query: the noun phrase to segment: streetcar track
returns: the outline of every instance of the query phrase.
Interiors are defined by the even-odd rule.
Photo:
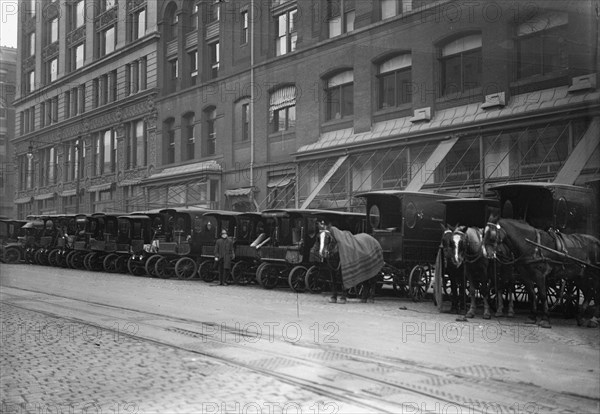
[[[418,364],[413,361],[380,356],[371,352],[360,352],[352,354],[343,354],[344,350],[308,344],[296,344],[285,341],[285,343],[325,352],[333,352],[341,354],[343,360],[374,364],[383,371],[382,376],[387,371],[406,371],[408,366],[416,372],[429,378],[436,376],[442,381],[453,379],[462,381],[472,385],[480,386],[482,381],[511,388],[505,391],[516,392],[527,395],[532,390],[555,394],[551,391],[531,384],[519,384],[492,377],[484,378],[454,369]],[[163,345],[202,355],[229,365],[233,365],[279,379],[291,385],[295,385],[327,397],[352,399],[354,403],[372,409],[381,410],[381,407],[367,404],[360,397],[351,397],[346,390],[338,388],[340,394],[333,393],[323,388],[336,388],[329,384],[319,384],[318,382],[290,377],[243,361],[229,359],[188,345],[179,345],[163,340],[122,332],[133,338],[139,338]],[[431,398],[441,402],[463,407],[471,412],[477,411],[477,406],[486,407],[485,402],[446,392],[432,390],[433,384],[409,384],[384,380],[327,364],[326,368],[339,374],[375,384],[379,389],[383,387],[405,393]],[[202,339],[205,345],[207,340],[220,348],[225,347],[250,350],[254,353],[266,355],[271,358],[277,356],[306,365],[324,367],[322,363],[302,357],[289,355],[271,350],[266,351],[229,342],[223,342],[201,333],[181,328],[166,328],[155,322],[148,321],[148,316],[140,316],[137,320],[150,327],[185,335]],[[54,294],[48,294],[30,289],[14,288],[24,291],[66,299],[114,310],[121,310],[144,315],[151,315],[173,323],[185,323],[194,325],[205,322],[185,318],[168,316],[152,312],[142,311],[120,306],[115,306]],[[371,387],[363,387],[360,392],[371,399],[375,398],[386,405],[399,404],[377,396],[377,392],[369,391]],[[589,397],[570,393],[563,395],[597,404],[597,400]],[[57,315],[50,312],[28,309],[24,305],[4,302],[12,306],[57,317]],[[63,317],[84,324],[104,328],[88,321],[73,317]],[[496,404],[502,412],[514,410],[510,406]],[[38,295],[26,299],[33,301],[42,301]],[[90,311],[85,312],[104,317],[108,315]],[[4,293],[5,295],[18,298],[20,303],[26,301],[20,297]],[[65,304],[52,303],[52,305],[66,308]],[[545,406],[544,409],[551,410],[555,407]],[[450,376],[444,378],[440,373]],[[333,381],[329,377],[324,380]],[[530,389],[524,391],[522,387]]]

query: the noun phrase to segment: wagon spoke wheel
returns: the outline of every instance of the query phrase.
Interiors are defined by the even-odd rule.
[[[261,275],[263,274],[263,270],[267,265],[268,267],[268,263],[264,262],[257,267],[255,278],[257,283],[261,286],[263,286],[263,282],[261,280]]]
[[[409,277],[409,295],[413,301],[421,301],[425,298],[430,282],[431,277],[428,271],[424,266],[420,265],[416,265],[411,271]]]
[[[444,282],[444,270],[442,254],[442,250],[439,248],[436,260],[434,277],[433,292],[433,298],[434,304],[437,308],[439,312],[443,312],[443,302],[444,288],[443,290]]]
[[[329,285],[330,277],[329,270],[320,269],[320,266],[313,265],[306,271],[305,280],[305,286],[308,291],[312,293],[321,293]]]
[[[174,274],[174,269],[169,259],[165,257],[162,257],[156,261],[155,266],[155,275],[162,279],[166,279],[171,278]]]
[[[97,252],[93,252],[89,257],[88,260],[88,264],[90,268],[90,270],[97,271],[102,271],[104,267],[103,262],[103,258],[104,260],[103,254]]]
[[[215,260],[204,260],[198,268],[198,274],[201,279],[206,282],[212,282],[217,278],[218,274],[218,269],[216,269]]]
[[[260,271],[260,275],[257,274],[257,276],[260,280],[262,285],[265,289],[273,289],[277,286],[279,279],[280,272],[277,265],[269,264],[267,263]]]
[[[73,255],[71,255],[70,264],[69,264],[71,268],[76,269],[84,269],[83,262],[86,253],[82,251],[75,251]]]
[[[295,266],[290,272],[288,276],[288,283],[291,289],[295,292],[304,292],[306,288],[305,279],[306,274],[307,270],[305,266]]]
[[[22,257],[21,250],[17,247],[8,247],[4,252],[3,257],[3,261],[8,264],[13,264],[18,263],[21,261]]]
[[[49,265],[56,267],[60,266],[59,265],[58,260],[59,251],[58,249],[54,249],[50,251],[48,255],[48,259]]]
[[[135,276],[142,276],[146,274],[145,266],[144,262],[138,259],[133,256],[130,256],[127,261],[127,268],[129,273]]]
[[[116,260],[118,256],[116,254],[112,253],[106,256],[103,260],[103,268],[105,272],[111,273],[115,273],[116,271]]]
[[[197,266],[196,262],[192,259],[188,257],[183,257],[176,261],[175,268],[175,274],[178,279],[192,279],[196,274],[197,270]]]
[[[75,265],[76,265],[75,261],[74,260],[75,257],[79,252],[75,250],[73,250],[69,252],[66,257],[66,263],[69,268],[76,269]]]
[[[255,276],[253,271],[253,265],[249,261],[242,260],[235,263],[231,271],[232,276],[234,284],[244,285],[248,284]]]
[[[38,249],[35,253],[35,259],[38,264],[43,265],[48,265],[47,257],[47,253],[45,249]]]
[[[145,268],[146,274],[152,277],[157,277],[156,273],[155,272],[155,266],[156,262],[163,256],[156,254],[149,257],[145,264]]]

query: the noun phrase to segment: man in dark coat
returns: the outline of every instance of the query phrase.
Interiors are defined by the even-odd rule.
[[[217,261],[219,273],[219,285],[227,285],[226,279],[226,274],[229,275],[232,265],[232,261],[235,257],[233,245],[233,240],[230,239],[226,230],[222,230],[221,234],[221,238],[216,241],[214,251],[215,261]]]

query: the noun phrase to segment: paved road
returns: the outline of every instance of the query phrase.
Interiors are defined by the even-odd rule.
[[[524,319],[458,322],[450,315],[436,314],[431,303],[418,303],[383,297],[374,304],[362,304],[352,301],[345,305],[328,304],[324,295],[297,295],[286,290],[267,291],[253,287],[215,287],[196,281],[157,280],[41,267],[1,265],[0,269],[2,318],[1,387],[4,412],[49,412],[58,407],[64,412],[91,412],[100,408],[105,412],[436,412],[600,412],[600,330],[577,328],[571,320],[556,320],[552,330],[542,330],[522,323]]]

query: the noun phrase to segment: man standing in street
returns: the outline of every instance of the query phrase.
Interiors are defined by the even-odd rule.
[[[216,241],[214,251],[215,261],[217,261],[219,273],[219,285],[227,285],[227,276],[230,272],[232,261],[235,257],[233,246],[233,241],[228,236],[227,230],[222,230],[221,234],[221,238]]]

